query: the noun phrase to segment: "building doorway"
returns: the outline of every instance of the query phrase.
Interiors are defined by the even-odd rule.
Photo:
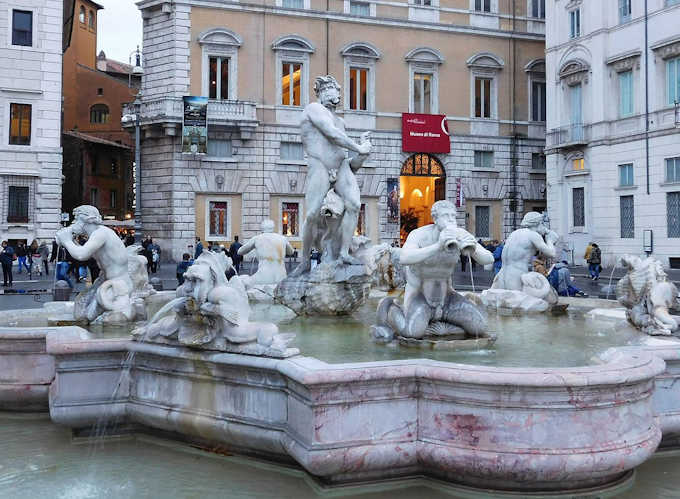
[[[404,163],[401,170],[399,183],[400,211],[400,236],[402,245],[410,232],[416,228],[432,223],[431,212],[431,206],[437,201],[445,199],[445,188],[446,184],[445,171],[441,162],[434,156],[424,153],[417,153],[409,157]]]

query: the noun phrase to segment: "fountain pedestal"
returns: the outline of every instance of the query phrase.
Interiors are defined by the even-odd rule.
[[[346,265],[337,260],[331,262],[321,263],[309,272],[298,276],[289,276],[278,284],[274,293],[274,300],[288,307],[300,315],[339,315],[350,314],[363,304],[368,297],[370,290],[372,278],[366,270],[365,265]]]

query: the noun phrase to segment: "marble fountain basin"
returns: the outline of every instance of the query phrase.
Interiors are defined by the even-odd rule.
[[[553,362],[535,357],[533,367],[512,366],[525,359],[501,358],[497,365],[478,365],[495,355],[470,353],[456,363],[456,353],[410,351],[411,358],[384,360],[348,363],[341,357],[349,352],[278,360],[135,342],[125,335],[90,332],[76,326],[58,327],[37,326],[20,330],[15,327],[0,328],[0,360],[14,359],[15,369],[0,370],[0,410],[49,410],[52,421],[81,433],[115,424],[120,429],[157,433],[201,445],[288,463],[296,463],[323,482],[332,485],[426,475],[465,485],[502,490],[545,491],[581,490],[618,482],[639,464],[650,458],[658,447],[677,445],[680,425],[680,343],[666,340],[640,341],[618,338],[618,344],[595,343],[592,356],[600,355],[601,361],[576,359],[582,366]],[[570,323],[542,333],[547,344],[565,349],[557,340],[565,328],[587,330],[586,320],[570,317]],[[30,405],[24,392],[35,392]],[[504,344],[501,334],[495,348]]]

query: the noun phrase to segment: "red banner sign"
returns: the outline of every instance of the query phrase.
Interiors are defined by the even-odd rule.
[[[419,152],[450,153],[450,140],[447,123],[446,116],[441,115],[402,113],[402,150],[405,152]]]

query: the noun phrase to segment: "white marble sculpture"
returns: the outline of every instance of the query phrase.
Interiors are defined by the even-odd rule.
[[[629,322],[639,329],[649,335],[670,335],[678,330],[679,325],[677,319],[670,315],[668,309],[680,305],[678,298],[678,289],[672,282],[667,280],[667,275],[664,271],[660,262],[651,256],[643,259],[636,256],[626,255],[620,259],[621,265],[627,269],[627,274],[619,280],[616,288],[617,300],[626,307],[626,316]]]
[[[429,336],[445,336],[459,333],[461,328],[468,335],[482,335],[486,333],[487,319],[485,311],[453,289],[453,271],[461,256],[469,256],[481,265],[491,264],[494,260],[492,254],[475,241],[474,236],[456,225],[456,208],[450,201],[436,201],[431,210],[434,223],[412,231],[400,251],[400,263],[406,267],[406,286],[403,306],[392,297],[384,298],[378,306],[378,322],[372,329],[374,336],[382,341],[389,341],[395,336],[420,339]]]
[[[246,289],[238,275],[227,280],[225,272],[230,265],[230,259],[223,253],[204,250],[184,274],[185,281],[176,291],[176,298],[159,310],[147,325],[132,332],[137,340],[187,346],[195,348],[282,358],[300,353],[297,349],[287,348],[287,344],[294,338],[295,334],[279,334],[277,326],[269,323],[248,322],[250,310]]]
[[[359,144],[346,135],[344,121],[334,112],[340,101],[340,87],[334,78],[329,75],[317,77],[314,86],[318,101],[307,105],[302,113],[301,132],[303,145],[308,157],[308,168],[305,189],[305,217],[303,227],[303,246],[301,254],[301,262],[295,270],[276,287],[274,295],[275,300],[295,310],[298,314],[321,315],[338,315],[350,313],[364,302],[370,289],[371,277],[362,261],[350,254],[350,247],[357,224],[361,202],[359,189],[355,173],[362,165],[371,151],[368,132],[362,134]],[[311,249],[320,250],[322,263],[311,269]],[[348,158],[348,150],[357,154],[352,158]]]
[[[292,274],[299,275],[311,270],[310,254],[313,247],[322,251],[322,262],[340,261],[346,264],[356,264],[361,263],[348,253],[358,219],[360,207],[360,192],[355,174],[371,152],[368,132],[363,134],[360,143],[355,142],[345,132],[344,122],[335,112],[340,100],[340,86],[332,75],[317,77],[313,88],[319,101],[308,104],[303,111],[301,125],[302,142],[308,157],[308,167],[305,194],[305,218],[303,226],[303,240],[302,261]],[[350,159],[347,155],[347,149],[358,154]]]
[[[247,288],[254,285],[273,285],[277,284],[286,277],[285,256],[293,254],[294,250],[286,238],[282,235],[274,233],[274,222],[271,220],[263,220],[261,224],[262,233],[250,239],[239,249],[238,254],[244,256],[254,251],[258,262],[258,270],[253,276],[241,276]]]
[[[549,258],[555,258],[556,253],[555,244],[560,237],[548,228],[543,214],[535,212],[529,212],[524,217],[521,223],[521,228],[512,232],[506,241],[502,253],[502,268],[496,276],[490,289],[483,292],[481,297],[484,304],[491,307],[515,309],[527,312],[543,312],[547,310],[558,301],[558,295],[543,274],[528,271],[533,256],[538,252]]]
[[[102,225],[102,218],[96,207],[82,204],[73,211],[74,220],[71,225],[58,231],[55,236],[57,243],[66,249],[75,260],[84,261],[94,258],[101,270],[100,275],[92,285],[77,297],[74,314],[76,320],[85,320],[89,322],[118,323],[144,318],[135,316],[144,308],[135,303],[137,299],[142,299],[154,291],[149,289],[146,265],[141,263],[135,249],[128,251],[119,237],[113,230]],[[87,235],[87,240],[82,246],[74,241],[74,236]]]

